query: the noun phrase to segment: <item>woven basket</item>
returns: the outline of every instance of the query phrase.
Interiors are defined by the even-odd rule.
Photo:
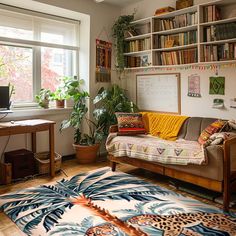
[[[50,153],[48,152],[41,152],[39,153],[35,153],[34,156],[36,161],[39,174],[45,174],[50,172]],[[62,158],[61,155],[55,152],[54,154],[55,164],[55,171],[59,171],[61,168],[61,162]]]

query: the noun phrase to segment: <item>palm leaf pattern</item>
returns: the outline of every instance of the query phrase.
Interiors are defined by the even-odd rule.
[[[170,191],[145,182],[146,181],[139,180],[127,174],[117,172],[112,175],[110,173],[110,168],[101,168],[103,169],[86,174],[86,173],[77,175],[69,179],[64,179],[58,182],[54,185],[44,185],[34,188],[26,189],[23,194],[21,191],[12,194],[0,196],[0,200],[7,201],[1,205],[1,209],[27,234],[30,235],[33,229],[42,222],[47,233],[55,224],[57,224],[66,210],[71,208],[75,205],[72,199],[79,199],[84,196],[84,197],[93,201],[99,200],[103,201],[107,199],[132,201],[130,200],[147,201],[158,199],[154,193],[161,193],[167,195],[171,193]]]

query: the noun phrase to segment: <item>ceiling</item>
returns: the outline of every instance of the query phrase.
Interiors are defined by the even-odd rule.
[[[121,7],[124,7],[130,4],[139,2],[142,0],[105,0],[101,2],[105,3],[110,4]]]

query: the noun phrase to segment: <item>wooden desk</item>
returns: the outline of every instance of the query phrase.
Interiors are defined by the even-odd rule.
[[[32,150],[35,154],[36,152],[36,133],[42,131],[49,131],[49,142],[50,162],[50,173],[51,177],[55,177],[55,172],[54,151],[54,126],[55,122],[53,121],[37,119],[33,119],[31,120],[26,120],[10,122],[0,122],[0,136],[7,136],[19,134],[31,133],[32,140]]]

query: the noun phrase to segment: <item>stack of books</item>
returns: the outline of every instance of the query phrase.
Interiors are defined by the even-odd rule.
[[[232,22],[232,23],[223,24],[215,25],[210,26],[205,28],[205,41],[208,42],[222,40],[236,38],[236,22]]]
[[[209,5],[211,6],[206,6],[204,9],[204,22],[208,22],[217,21],[221,19],[220,9],[215,5]]]
[[[183,33],[175,34],[164,36],[165,35],[160,36],[160,43],[159,47],[162,48],[166,48],[169,46],[167,45],[169,41],[173,41],[173,43],[172,47],[178,46],[182,46],[186,45],[193,44],[197,43],[197,31],[190,31]]]
[[[226,44],[218,45],[204,45],[203,49],[204,55],[204,60],[205,62],[216,61],[235,60],[236,58],[236,43],[224,43]]]
[[[162,31],[166,30],[170,30],[172,29],[184,27],[194,25],[198,23],[198,13],[196,12],[192,13],[188,13],[180,15],[175,16],[174,18],[165,19],[161,19],[159,22],[159,24],[160,24],[158,28]]]
[[[187,64],[196,63],[198,60],[197,48],[192,48],[194,49],[183,50],[167,52],[162,52],[160,56],[160,65],[176,65]]]
[[[135,40],[127,42],[127,44],[125,46],[125,52],[135,52],[149,50],[151,49],[151,39],[149,38],[144,38],[146,39]]]

